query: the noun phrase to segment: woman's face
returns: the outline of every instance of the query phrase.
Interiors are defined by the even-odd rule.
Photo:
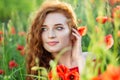
[[[43,46],[48,52],[53,53],[57,53],[61,51],[63,49],[70,46],[71,44],[70,33],[71,33],[69,28],[67,24],[67,19],[63,14],[59,13],[49,13],[46,17],[44,22],[43,23],[42,28],[41,26],[42,30],[42,38]]]

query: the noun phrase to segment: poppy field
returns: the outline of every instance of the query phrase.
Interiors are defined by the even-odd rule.
[[[0,80],[25,80],[26,75],[27,76],[32,76],[38,79],[39,80],[58,80],[62,79],[63,80],[120,80],[120,0],[60,0],[62,1],[70,3],[73,7],[77,17],[78,21],[78,31],[82,37],[82,48],[83,52],[87,52],[91,54],[95,55],[95,57],[94,62],[90,60],[94,58],[88,55],[88,56],[85,69],[82,74],[79,75],[76,71],[69,71],[67,67],[63,65],[56,65],[56,61],[51,61],[50,65],[51,65],[52,70],[50,71],[46,70],[46,69],[39,66],[35,66],[31,69],[34,70],[38,70],[38,72],[42,70],[43,75],[30,75],[26,73],[26,51],[25,53],[26,46],[26,42],[27,32],[29,29],[33,18],[34,18],[36,10],[40,7],[41,3],[45,0],[31,0],[31,2],[28,1],[30,0],[21,0],[20,2],[16,0],[10,0],[12,1],[6,0],[1,0],[0,3],[0,55]],[[5,5],[5,4],[9,2],[9,4]]]

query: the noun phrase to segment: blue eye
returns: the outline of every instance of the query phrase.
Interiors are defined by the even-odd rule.
[[[56,29],[59,30],[63,30],[65,28],[61,27],[57,27]]]

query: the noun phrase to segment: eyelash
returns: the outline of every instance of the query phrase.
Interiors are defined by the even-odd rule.
[[[44,27],[43,28],[42,26],[41,31],[46,31],[48,29]]]
[[[55,29],[59,30],[60,31],[64,29],[63,27],[56,27]],[[44,27],[41,28],[42,33],[43,31],[47,31],[48,29]]]
[[[63,30],[65,28],[61,27],[56,27],[57,30]]]

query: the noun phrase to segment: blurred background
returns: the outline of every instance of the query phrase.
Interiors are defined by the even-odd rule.
[[[0,80],[25,80],[26,73],[25,66],[25,55],[24,50],[26,42],[26,34],[31,24],[31,19],[33,18],[36,11],[36,10],[40,8],[40,6],[44,0],[4,0],[0,0]],[[120,56],[120,38],[118,39],[116,39],[115,34],[117,37],[117,33],[114,34],[114,32],[116,32],[120,30],[120,28],[117,29],[116,31],[115,27],[116,25],[112,22],[104,23],[106,24],[102,25],[96,22],[96,17],[100,15],[105,16],[107,16],[106,15],[110,17],[112,16],[111,11],[114,8],[118,5],[120,5],[120,0],[60,0],[71,4],[77,16],[78,22],[78,26],[87,26],[88,30],[87,34],[82,38],[82,50],[85,51],[86,51],[98,48],[95,46],[93,46],[93,44],[95,45],[97,41],[99,36],[96,36],[96,35],[95,31],[92,36],[92,32],[94,31],[96,25],[97,25],[104,30],[105,30],[104,33],[105,35],[109,34],[113,34],[113,36],[116,40],[115,43],[115,47],[112,47],[111,50],[109,50],[119,54]],[[115,22],[117,22],[118,26],[120,27],[120,23],[119,25],[120,19],[119,19]],[[94,36],[96,38],[92,39],[94,38],[90,38]],[[120,62],[120,58],[118,60],[119,64]],[[104,51],[100,53],[107,52],[105,51]],[[120,31],[119,33],[119,38],[120,36]],[[106,1],[107,2],[102,2],[102,1]],[[90,41],[92,42],[90,45]]]

